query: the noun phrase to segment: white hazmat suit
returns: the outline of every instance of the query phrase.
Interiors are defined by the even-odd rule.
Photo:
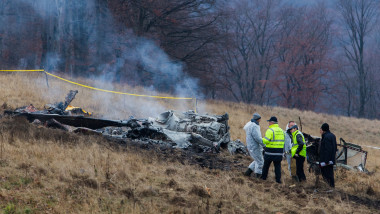
[[[249,121],[244,127],[246,134],[247,149],[248,149],[250,155],[254,160],[249,166],[249,167],[254,173],[258,174],[262,174],[262,170],[264,162],[263,157],[263,147],[265,147],[265,144],[263,144],[261,135],[260,126],[254,122]]]

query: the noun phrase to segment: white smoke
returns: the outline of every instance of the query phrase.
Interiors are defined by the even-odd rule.
[[[58,21],[60,16],[64,11],[68,11],[66,7],[70,7],[76,11],[81,11],[85,10],[87,15],[92,18],[88,19],[84,18],[67,22],[68,25],[74,24],[74,21],[81,24],[84,29],[84,33],[88,35],[89,51],[88,59],[92,60],[92,64],[95,65],[94,74],[89,77],[93,82],[95,87],[114,91],[121,90],[115,87],[114,82],[120,83],[120,76],[127,72],[129,79],[126,79],[128,83],[138,82],[147,78],[139,73],[141,69],[151,74],[151,85],[146,85],[146,88],[139,90],[138,93],[144,93],[148,95],[156,95],[162,87],[171,88],[174,96],[189,97],[201,97],[197,80],[186,75],[183,71],[183,64],[177,61],[173,61],[158,44],[151,40],[146,38],[138,37],[129,29],[123,28],[120,24],[113,20],[111,12],[107,11],[102,19],[101,28],[94,27],[94,18],[96,14],[95,4],[93,0],[89,0],[84,3],[81,1],[66,2],[65,0],[58,0],[54,2],[50,0],[20,0],[14,2],[20,2],[30,5],[41,18],[45,20],[50,19]],[[146,117],[157,115],[167,109],[162,104],[161,100],[156,101],[154,98],[134,97],[125,95],[119,95],[96,91],[92,92],[92,98],[104,104],[99,111],[104,111],[103,118],[124,119],[129,116],[120,114],[127,109],[133,114]],[[60,64],[65,63],[65,59],[56,52],[51,53],[49,52],[47,56],[46,69],[57,70]],[[174,108],[178,110],[184,110],[193,109],[193,106],[189,106],[189,102],[177,100]],[[55,39],[67,39],[62,37],[63,33],[61,30]],[[72,26],[65,26],[63,29],[67,29]],[[101,56],[105,56],[103,60]]]

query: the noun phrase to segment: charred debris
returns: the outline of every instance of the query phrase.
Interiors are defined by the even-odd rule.
[[[361,146],[356,144],[347,142],[341,137],[338,144],[337,143],[336,164],[337,167],[341,167],[348,170],[357,171],[367,173],[371,173],[365,168],[366,164],[368,152],[363,150]],[[307,149],[307,161],[309,164],[309,172],[314,172],[315,176],[321,174],[318,160],[319,160],[319,149],[322,138],[303,133],[306,141],[307,146],[306,151]]]
[[[149,144],[194,151],[197,153],[217,153],[222,149],[227,149],[232,154],[249,154],[244,144],[239,140],[232,141],[230,137],[228,121],[229,117],[227,113],[223,115],[218,115],[198,114],[193,111],[189,111],[182,113],[178,113],[171,110],[162,113],[156,118],[137,119],[133,117],[125,120],[111,120],[94,118],[92,114],[79,107],[69,105],[75,98],[78,91],[71,90],[67,95],[64,101],[45,105],[44,110],[39,110],[32,105],[25,106],[12,110],[5,110],[3,114],[15,117],[24,117],[30,122],[36,125],[42,125],[51,128],[61,129],[69,132],[103,136],[109,139],[119,141],[133,141],[139,144],[144,145]],[[367,158],[367,152],[362,149],[359,144],[349,143],[340,137],[336,159],[337,166],[350,170],[354,170],[369,173],[365,167]],[[309,164],[309,172],[313,171],[316,175],[320,174],[320,170],[318,161],[319,153],[320,137],[312,136],[303,132],[307,146],[307,160]]]
[[[222,149],[227,149],[232,154],[248,154],[245,145],[238,140],[234,141],[230,139],[229,127],[228,123],[229,117],[227,113],[223,115],[206,115],[198,114],[193,111],[188,111],[180,114],[171,110],[162,113],[156,118],[137,119],[133,117],[125,120],[116,120],[100,119],[94,118],[92,114],[78,107],[71,106],[70,104],[75,98],[78,91],[71,90],[67,95],[64,101],[45,105],[44,110],[37,110],[32,104],[18,108],[14,110],[6,110],[3,114],[15,117],[24,117],[30,122],[37,125],[43,125],[50,128],[61,129],[70,132],[103,136],[109,139],[115,139],[119,141],[130,140],[143,144],[153,144],[188,150],[192,149],[198,152],[204,152],[217,153]]]

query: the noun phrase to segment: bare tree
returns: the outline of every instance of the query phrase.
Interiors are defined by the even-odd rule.
[[[214,8],[215,0],[159,0],[155,1],[147,0],[112,0],[110,3],[110,8],[113,14],[117,14],[117,20],[133,30],[137,35],[154,39],[168,54],[174,61],[183,62],[187,70],[191,75],[199,77],[202,82],[209,79],[205,77],[210,68],[210,62],[214,57],[213,45],[218,38],[218,32],[215,28],[216,21],[219,16]]]
[[[319,98],[326,87],[322,84],[322,80],[329,70],[329,61],[326,56],[329,50],[329,46],[331,39],[330,28],[331,22],[326,15],[326,10],[322,4],[312,8],[304,8],[306,7],[296,8],[292,7],[284,8],[281,14],[281,32],[278,41],[278,63],[277,70],[272,81],[277,90],[281,104],[287,107],[292,108],[306,109],[310,110],[314,108]]]
[[[377,0],[338,0],[338,8],[342,18],[347,35],[347,37],[342,40],[345,56],[353,70],[359,86],[358,94],[359,96],[358,117],[365,117],[365,107],[370,98],[371,90],[368,62],[366,59],[366,49],[367,51],[366,40],[370,35],[371,30],[376,19],[378,4]]]
[[[240,1],[234,5],[230,16],[221,22],[220,27],[226,37],[221,44],[219,52],[224,66],[221,69],[221,77],[220,81],[224,86],[232,95],[236,101],[241,101],[249,103],[256,103],[263,104],[265,101],[265,96],[267,85],[273,65],[274,57],[274,40],[277,28],[276,11],[279,1],[270,0],[265,2],[256,0],[254,1]]]

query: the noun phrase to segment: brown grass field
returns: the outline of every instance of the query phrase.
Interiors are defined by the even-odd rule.
[[[367,174],[339,169],[335,172],[336,188],[334,192],[314,191],[314,176],[305,170],[308,181],[294,188],[284,160],[282,171],[283,184],[279,185],[275,183],[272,167],[267,181],[244,177],[242,173],[250,162],[251,158],[239,155],[231,156],[225,151],[218,154],[219,158],[228,162],[238,162],[243,166],[225,170],[203,168],[184,158],[179,151],[173,150],[163,155],[159,149],[144,149],[137,146],[120,146],[101,137],[79,135],[32,125],[23,120],[2,117],[0,121],[0,213],[311,213],[380,213],[380,151],[365,147],[368,152],[367,167],[371,174]],[[137,98],[128,96],[95,91],[50,78],[48,89],[42,73],[0,73],[0,104],[5,108],[13,108],[32,104],[41,109],[45,104],[63,100],[70,88],[80,90],[73,104],[94,113],[94,117],[125,119],[132,115],[138,118],[155,117],[161,112],[167,109],[183,110],[194,109],[191,101],[157,100],[150,98]],[[278,117],[280,126],[284,128],[288,121],[302,119],[304,132],[318,136],[320,124],[327,122],[338,138],[343,137],[346,141],[364,145],[380,147],[380,121],[343,117],[285,108],[260,106],[229,102],[201,100],[198,104],[198,112],[216,114],[229,113],[232,139],[245,140],[244,126],[254,112],[260,113],[264,119],[274,115]],[[107,84],[101,81],[90,78],[76,81],[105,89],[136,93],[152,93],[141,88]],[[267,127],[266,122],[262,122],[261,129],[263,134]],[[324,190],[326,185],[322,184],[319,190]]]

